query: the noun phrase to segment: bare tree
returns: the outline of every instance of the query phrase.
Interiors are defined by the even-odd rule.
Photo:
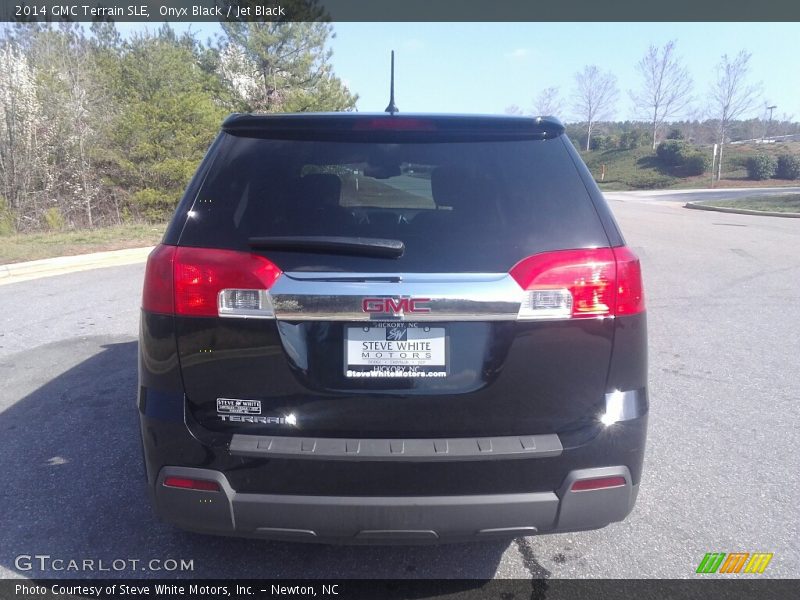
[[[540,92],[534,101],[534,107],[536,114],[543,116],[558,116],[562,111],[562,103],[559,94],[559,89],[556,87],[548,87]]]
[[[730,124],[752,108],[757,104],[761,91],[761,84],[750,84],[747,80],[751,54],[743,50],[733,60],[726,54],[722,56],[717,68],[716,78],[713,82],[710,90],[711,112],[718,121],[718,141],[720,148],[717,176],[719,182],[721,175],[722,151]]]
[[[598,121],[605,120],[611,117],[618,95],[616,78],[613,74],[601,72],[597,66],[589,65],[575,75],[576,88],[573,97],[572,107],[578,118],[586,124],[587,129],[586,150],[589,150],[592,131]]]
[[[511,115],[520,116],[524,114],[523,110],[517,105],[513,104],[508,106],[504,109],[504,114]]]
[[[692,79],[675,50],[676,41],[668,41],[662,48],[651,45],[643,58],[637,63],[636,68],[642,79],[640,87],[637,91],[629,91],[636,108],[649,117],[652,133],[652,148],[655,149],[659,132],[667,120],[681,114],[692,102],[691,90],[692,86]]]
[[[786,135],[794,131],[793,125],[794,123],[794,115],[784,112],[778,121],[775,135]]]

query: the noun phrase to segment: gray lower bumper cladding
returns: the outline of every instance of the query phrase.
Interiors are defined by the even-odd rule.
[[[485,460],[534,457],[541,458],[558,456],[564,451],[556,434],[539,435],[444,439],[358,439],[312,438],[240,435],[236,434],[232,438],[229,448],[231,455],[264,458],[319,459],[325,460],[418,461]]]
[[[627,467],[620,466],[571,471],[559,491],[493,495],[391,497],[270,495],[266,494],[238,493],[232,489],[223,473],[213,470],[182,467],[163,467],[157,479],[155,489],[156,508],[163,519],[185,529],[205,533],[281,540],[332,543],[415,544],[525,536],[539,533],[593,529],[624,519],[633,507],[638,489],[632,482]],[[623,477],[626,484],[611,488],[586,491],[570,491],[574,481],[611,476]],[[168,476],[217,482],[220,491],[212,491],[167,487],[163,483]]]

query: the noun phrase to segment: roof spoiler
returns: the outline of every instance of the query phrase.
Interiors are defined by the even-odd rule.
[[[342,112],[338,113],[282,113],[266,114],[236,113],[229,116],[223,123],[222,130],[235,136],[286,139],[313,139],[318,140],[394,138],[433,139],[549,139],[564,134],[565,127],[557,118],[548,116],[533,117],[482,115],[399,114]]]

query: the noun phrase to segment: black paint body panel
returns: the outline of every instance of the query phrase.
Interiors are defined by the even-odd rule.
[[[598,420],[606,390],[646,388],[646,339],[644,314],[567,328],[567,323],[534,324],[496,323],[498,343],[507,343],[521,359],[493,362],[489,353],[480,379],[474,378],[465,384],[476,389],[459,395],[436,389],[439,380],[414,381],[415,387],[404,390],[310,393],[304,384],[319,385],[319,376],[291,367],[281,349],[277,322],[251,321],[246,328],[234,320],[221,329],[210,327],[206,319],[181,319],[142,312],[140,413],[150,483],[164,465],[211,468],[223,471],[237,492],[328,495],[444,495],[531,492],[557,489],[570,470],[611,465],[627,465],[635,485],[640,480],[647,426],[646,390],[639,418],[606,428]],[[212,422],[198,423],[205,413],[184,396],[173,327],[177,324],[182,340],[194,340],[193,351],[181,355],[180,360],[199,383],[186,389],[209,400],[215,394],[203,389],[220,376],[235,392],[257,392],[276,407],[311,415],[313,425],[287,431],[285,427],[247,425],[247,433],[312,436],[431,437],[557,433],[565,449],[559,457],[461,462],[402,462],[265,459],[231,456],[226,447],[233,432],[243,430]],[[588,355],[610,349],[614,337],[612,359],[597,370],[584,368]],[[233,355],[216,366],[199,351],[211,343]],[[540,367],[532,366],[537,344],[553,337]],[[486,324],[459,323],[478,340]],[[590,348],[579,354],[571,350],[576,339]],[[512,413],[514,417],[492,414],[502,409]],[[312,333],[322,324],[304,324]],[[557,392],[568,388],[572,398]],[[336,377],[332,366],[327,375]],[[570,376],[580,369],[581,377]]]
[[[579,425],[602,411],[614,331],[614,320],[587,319],[541,323],[503,322],[454,322],[430,325],[444,328],[449,339],[449,376],[441,379],[347,379],[344,375],[344,322],[309,322],[291,323],[261,320],[177,318],[178,347],[189,411],[202,426],[217,431],[236,430],[240,433],[345,437],[448,437],[556,433]],[[216,398],[260,399],[263,415],[297,415],[297,427],[287,429],[285,425],[224,424],[216,414]]]

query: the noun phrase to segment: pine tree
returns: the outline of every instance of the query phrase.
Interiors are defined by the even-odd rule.
[[[115,183],[131,192],[134,205],[149,220],[161,219],[172,210],[227,113],[227,109],[215,102],[210,91],[215,85],[212,79],[200,66],[192,45],[188,40],[181,41],[167,25],[155,35],[137,36],[124,44],[120,65],[120,81],[116,89],[117,97],[123,106],[114,126],[114,151],[108,158]]]
[[[225,36],[220,49],[223,60],[222,71],[230,86],[238,93],[240,101],[246,111],[279,112],[322,110],[354,110],[357,99],[334,74],[330,60],[332,51],[325,46],[333,34],[331,25],[324,22],[222,22],[222,26]]]

